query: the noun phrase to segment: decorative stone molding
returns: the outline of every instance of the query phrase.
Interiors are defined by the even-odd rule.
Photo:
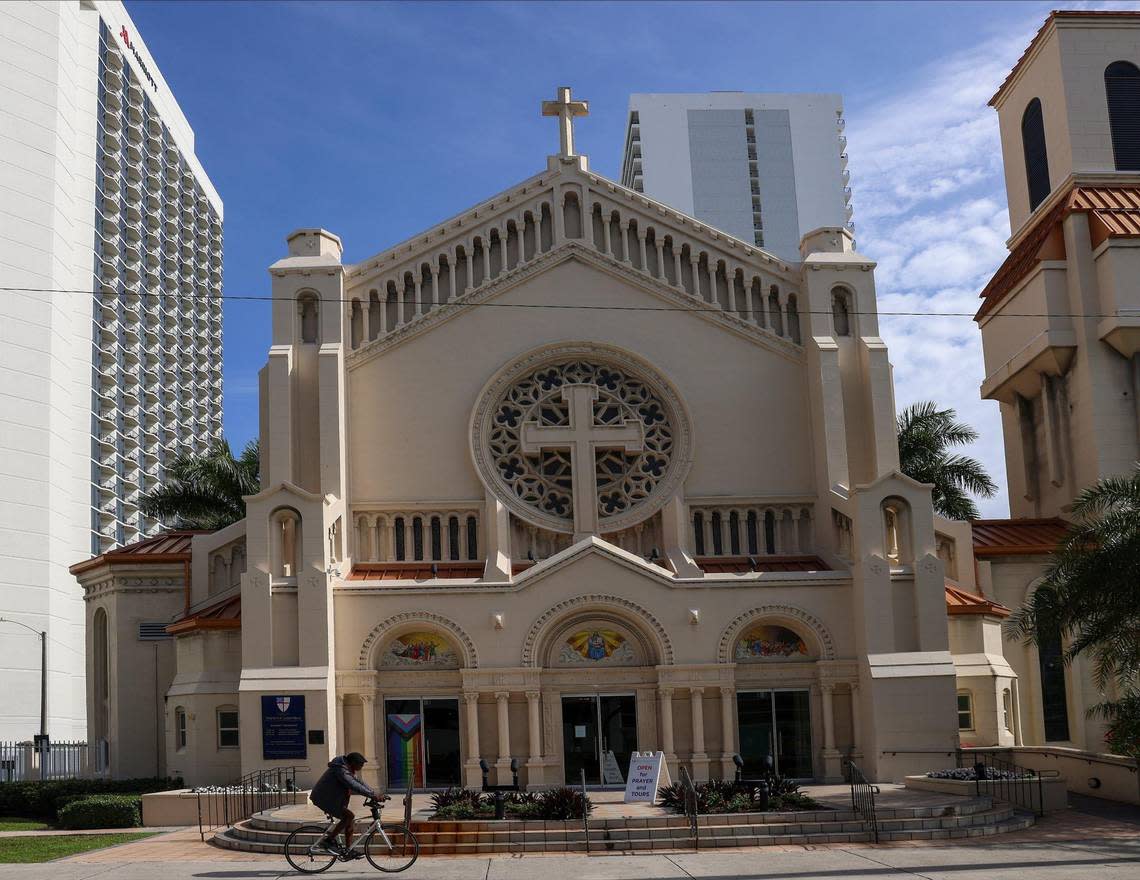
[[[645,608],[629,600],[614,596],[601,594],[588,594],[566,599],[552,606],[532,625],[525,639],[522,654],[522,666],[534,667],[540,662],[539,649],[545,635],[566,616],[575,611],[592,608],[614,610],[624,613],[634,626],[639,624],[655,636],[661,665],[673,665],[674,653],[670,638],[659,620]]]
[[[411,624],[419,624],[443,630],[455,641],[461,652],[464,667],[473,668],[478,666],[477,652],[473,641],[459,625],[446,618],[428,611],[402,612],[374,626],[363,642],[358,660],[358,670],[365,671],[374,669],[374,653],[384,636],[399,627]]]
[[[821,660],[835,660],[834,644],[830,633],[818,618],[800,609],[785,605],[768,605],[762,606],[740,615],[731,622],[723,632],[719,642],[717,660],[721,663],[731,662],[733,658],[733,646],[745,626],[765,618],[782,619],[796,622],[809,628],[819,644]]]

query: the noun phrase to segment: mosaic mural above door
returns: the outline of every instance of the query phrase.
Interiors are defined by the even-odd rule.
[[[393,639],[382,653],[381,667],[406,667],[444,669],[459,668],[458,656],[449,642],[444,638],[436,633],[420,631],[407,633]]]
[[[778,625],[764,624],[752,626],[743,633],[735,644],[734,659],[738,662],[750,662],[772,660],[793,660],[810,659],[809,649],[803,639],[796,632]]]
[[[568,635],[562,646],[558,659],[561,664],[570,665],[634,665],[637,661],[637,656],[632,643],[626,635],[613,629],[598,628],[577,630]]]

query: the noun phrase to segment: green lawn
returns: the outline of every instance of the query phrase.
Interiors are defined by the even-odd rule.
[[[0,817],[0,831],[33,831],[46,829],[48,826],[44,823],[37,820],[17,817]]]
[[[0,863],[24,863],[43,862],[153,836],[154,832],[127,832],[115,834],[30,836],[0,838]]]

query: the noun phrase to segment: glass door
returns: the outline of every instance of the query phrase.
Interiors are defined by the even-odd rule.
[[[567,784],[580,784],[584,769],[587,785],[624,786],[632,753],[637,747],[636,701],[634,695],[613,695],[563,696],[562,701],[565,778]]]
[[[562,697],[565,780],[568,785],[581,783],[581,774],[584,769],[587,784],[600,784],[600,769],[597,698],[593,696]]]
[[[810,699],[808,690],[737,692],[740,753],[744,764],[744,777],[756,778],[770,770],[791,778],[804,779],[813,777],[811,736]]]
[[[461,785],[460,732],[458,699],[445,698],[426,698],[422,701],[425,732],[424,741],[426,788],[443,788]]]
[[[405,788],[410,780],[414,788],[442,788],[461,784],[458,700],[453,698],[415,698],[385,699],[385,740],[389,789]]]
[[[598,698],[601,737],[602,785],[624,786],[632,754],[637,749],[637,732],[636,703],[634,695],[605,695]]]

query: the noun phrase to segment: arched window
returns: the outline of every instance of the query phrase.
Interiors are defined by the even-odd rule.
[[[93,661],[94,683],[93,690],[95,715],[93,728],[97,739],[105,739],[108,734],[109,704],[109,631],[107,614],[104,608],[99,608],[94,612],[93,625]]]
[[[836,336],[846,337],[851,335],[849,302],[847,292],[839,287],[832,290],[832,311],[834,332]]]
[[[786,311],[789,337],[796,343],[800,345],[801,341],[800,323],[799,320],[797,298],[794,294],[789,294],[787,298]]]
[[[1106,67],[1104,75],[1112,143],[1116,171],[1131,171],[1140,170],[1140,69],[1128,61],[1116,61]]]
[[[775,284],[770,287],[768,302],[769,302],[768,314],[771,328],[778,336],[784,336],[783,318],[781,309],[779,289]]]
[[[1070,740],[1067,699],[1067,688],[1063,655],[1062,639],[1058,631],[1038,634],[1038,648],[1040,675],[1041,697],[1045,738],[1046,742],[1061,742]]]
[[[882,505],[886,557],[892,567],[909,565],[913,560],[910,508],[907,502],[900,498],[887,498]]]
[[[1048,195],[1051,189],[1049,178],[1048,162],[1041,101],[1035,97],[1028,104],[1023,114],[1021,127],[1030,209],[1034,210]]]
[[[302,343],[319,343],[319,303],[315,294],[309,292],[298,296],[298,303],[299,319]]]
[[[283,578],[297,578],[299,562],[299,551],[301,543],[301,517],[292,509],[283,509],[275,512],[271,519],[271,572],[274,577]]]

